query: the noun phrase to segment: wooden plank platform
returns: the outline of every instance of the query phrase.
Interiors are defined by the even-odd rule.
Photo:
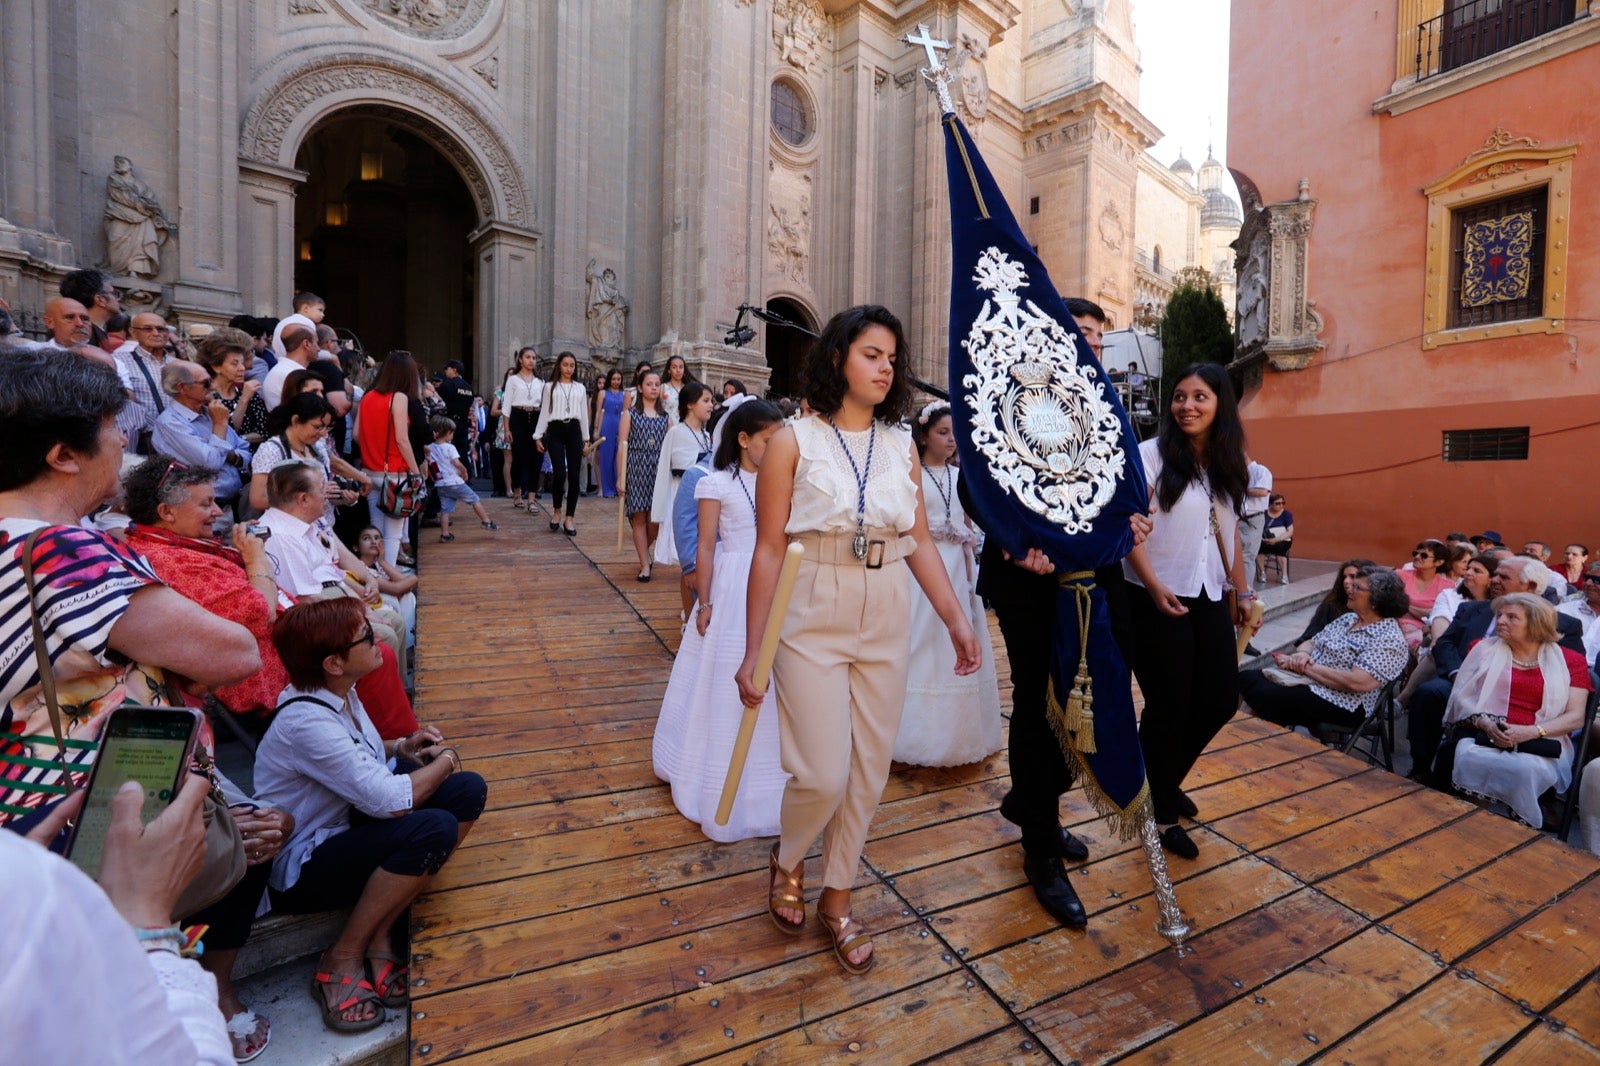
[[[490,811],[416,908],[412,1062],[520,1063],[1093,1062],[1498,1061],[1535,1063],[1600,1059],[1600,859],[1251,718],[1230,722],[1195,768],[1188,787],[1201,809],[1199,860],[1169,862],[1194,933],[1192,954],[1180,958],[1156,935],[1149,877],[1138,849],[1111,837],[1076,790],[1063,802],[1063,820],[1090,843],[1091,860],[1073,875],[1091,916],[1087,932],[1062,930],[1039,909],[1021,873],[1016,831],[995,810],[1007,785],[1005,753],[957,770],[895,769],[874,822],[858,884],[856,912],[874,931],[880,964],[865,978],[844,975],[818,929],[793,940],[776,933],[764,913],[767,840],[716,846],[678,815],[650,767],[650,737],[679,636],[676,569],[640,585],[631,546],[615,551],[615,501],[582,500],[576,539],[493,500],[498,534],[462,522],[454,545],[424,544],[418,672],[420,717],[440,727],[490,783]]]

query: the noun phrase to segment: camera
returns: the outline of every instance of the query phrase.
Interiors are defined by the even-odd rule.
[[[270,538],[272,534],[271,529],[259,523],[251,522],[245,525],[246,532],[250,535],[264,541]]]

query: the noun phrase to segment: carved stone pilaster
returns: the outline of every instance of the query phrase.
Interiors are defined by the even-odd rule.
[[[1237,285],[1236,317],[1239,350],[1235,363],[1249,377],[1264,364],[1278,371],[1302,370],[1325,346],[1318,336],[1325,326],[1308,295],[1309,239],[1316,204],[1303,183],[1298,199],[1248,209],[1239,239],[1235,241]]]

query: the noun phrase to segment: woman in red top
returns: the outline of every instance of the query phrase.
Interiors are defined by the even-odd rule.
[[[1568,735],[1583,726],[1587,696],[1593,686],[1583,656],[1559,645],[1555,609],[1538,595],[1513,592],[1494,600],[1494,634],[1474,644],[1458,672],[1443,722],[1454,727],[1435,761],[1435,780],[1450,780],[1458,790],[1505,803],[1522,822],[1541,828],[1540,796],[1550,788],[1567,789],[1572,777],[1573,748]]]
[[[211,525],[221,513],[214,500],[215,469],[183,466],[159,454],[146,460],[125,478],[126,511],[135,523],[126,530],[126,543],[146,559],[161,581],[213,614],[245,626],[257,642],[262,669],[239,682],[215,688],[211,693],[235,715],[270,716],[289,677],[270,639],[270,628],[279,611],[293,604],[278,589],[261,539],[251,535],[244,523],[234,526],[231,549],[210,537]],[[418,728],[392,649],[382,644],[383,666],[363,679],[359,692],[371,718],[385,738],[409,735]]]
[[[420,423],[426,444],[426,419],[421,417],[420,382],[417,364],[409,352],[398,350],[388,353],[373,385],[364,395],[359,405],[356,435],[363,467],[376,489],[368,497],[371,521],[383,534],[385,560],[392,566],[397,562],[402,541],[406,536],[407,520],[386,515],[379,507],[379,490],[384,474],[420,474],[420,452],[412,438],[413,423]]]

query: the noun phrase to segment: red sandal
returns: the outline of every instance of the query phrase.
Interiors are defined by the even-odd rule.
[[[371,986],[379,1002],[390,1008],[401,1008],[409,1003],[409,966],[393,955],[385,952],[370,952],[366,957]]]
[[[386,1021],[385,1012],[371,985],[364,977],[354,974],[334,974],[330,972],[318,972],[313,974],[310,991],[321,1009],[323,1023],[331,1031],[346,1033],[366,1032],[381,1025]],[[343,1018],[344,1013],[354,1007],[371,1002],[378,1008],[372,1018],[354,1021]],[[328,987],[351,990],[349,995],[335,1005],[329,1006],[325,992]]]

